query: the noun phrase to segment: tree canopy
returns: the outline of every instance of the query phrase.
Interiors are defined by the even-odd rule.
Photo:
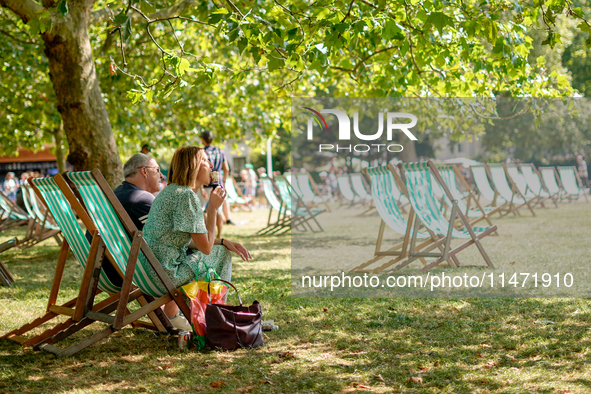
[[[347,96],[352,97],[406,97],[541,96],[570,96],[574,93],[568,73],[549,69],[541,57],[530,58],[535,49],[532,32],[545,37],[541,43],[553,51],[564,36],[560,21],[571,21],[579,40],[589,47],[591,28],[583,10],[568,0],[503,1],[450,0],[365,0],[310,2],[300,0],[282,1],[181,1],[53,0],[33,1],[0,0],[3,7],[0,28],[0,67],[3,75],[0,111],[2,126],[2,153],[14,152],[17,145],[33,147],[51,139],[52,131],[59,129],[60,115],[56,108],[56,83],[47,76],[48,43],[69,29],[87,34],[92,50],[91,54],[115,139],[122,155],[136,150],[140,142],[149,141],[156,146],[176,146],[195,140],[194,127],[213,129],[221,137],[255,141],[273,134],[281,127],[290,132],[289,97]],[[72,18],[73,12],[89,12],[83,24]],[[66,135],[71,144],[75,129],[66,121]]]

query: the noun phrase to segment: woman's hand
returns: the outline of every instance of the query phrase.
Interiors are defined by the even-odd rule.
[[[224,200],[226,197],[226,190],[221,187],[217,187],[213,189],[210,195],[209,202],[209,207],[217,211],[222,204]]]
[[[243,246],[241,244],[224,239],[224,241],[223,246],[224,246],[230,251],[235,253],[241,257],[243,261],[247,261],[251,259],[252,259],[252,257],[248,250]]]

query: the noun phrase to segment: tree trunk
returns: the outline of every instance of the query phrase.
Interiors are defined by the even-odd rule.
[[[106,109],[98,82],[87,29],[89,16],[93,2],[81,1],[72,2],[68,3],[69,10],[65,17],[54,20],[53,30],[42,35],[45,45],[44,52],[49,62],[49,74],[55,91],[58,111],[62,115],[64,129],[70,152],[67,159],[74,167],[76,171],[99,169],[113,188],[122,181],[122,166]]]
[[[63,122],[60,122],[59,127],[55,130],[53,134],[56,147],[55,150],[55,156],[56,154],[58,173],[62,173],[66,170],[65,165],[65,159],[64,150],[62,149],[63,133]]]
[[[399,143],[404,146],[404,148],[399,157],[403,162],[417,162],[418,158],[415,147],[415,141],[406,139]]]

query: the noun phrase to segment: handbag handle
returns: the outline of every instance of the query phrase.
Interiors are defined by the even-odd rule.
[[[237,289],[233,284],[229,282],[219,278],[212,278],[210,282],[208,282],[208,297],[209,303],[211,303],[211,299],[210,286],[212,280],[213,282],[213,280],[222,282],[232,287],[235,291],[239,301],[240,306],[244,306],[243,305],[241,298]]]

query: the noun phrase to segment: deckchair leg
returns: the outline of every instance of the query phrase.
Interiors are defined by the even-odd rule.
[[[113,325],[114,330],[119,331],[122,327],[123,319],[126,313],[126,308],[128,301],[129,294],[131,290],[133,277],[138,260],[142,239],[142,232],[138,231],[133,234],[133,239],[130,252],[122,287],[121,290],[121,295],[118,308],[115,317],[115,321]]]

